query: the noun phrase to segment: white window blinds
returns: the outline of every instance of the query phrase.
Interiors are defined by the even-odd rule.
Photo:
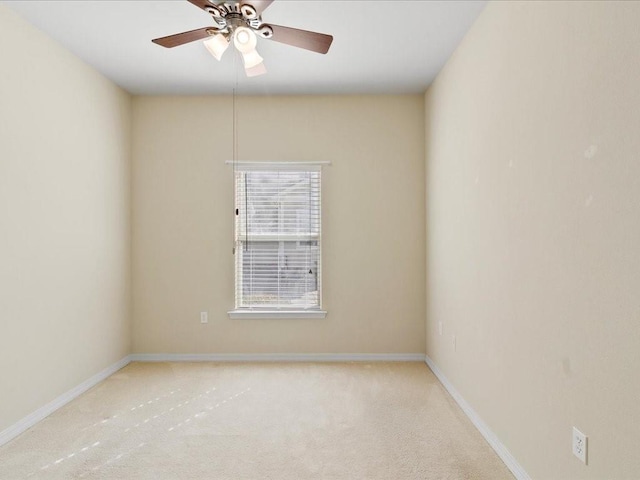
[[[287,166],[267,165],[238,166],[235,172],[236,231],[235,260],[235,295],[236,309],[281,310],[321,309],[321,172],[319,166]]]

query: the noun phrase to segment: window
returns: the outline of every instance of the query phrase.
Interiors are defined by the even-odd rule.
[[[278,317],[324,317],[321,307],[321,174],[320,165],[273,164],[239,164],[235,171],[235,310],[229,314],[233,317],[273,316]]]

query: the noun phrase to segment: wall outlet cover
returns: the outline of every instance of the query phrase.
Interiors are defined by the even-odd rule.
[[[579,459],[586,465],[587,463],[587,439],[586,435],[579,431],[577,428],[573,427],[572,438],[572,450],[574,455]]]

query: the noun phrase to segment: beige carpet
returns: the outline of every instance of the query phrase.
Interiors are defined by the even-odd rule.
[[[258,364],[226,363],[132,363],[0,449],[0,480],[27,479],[293,479],[457,479],[513,479],[511,474],[423,363]]]

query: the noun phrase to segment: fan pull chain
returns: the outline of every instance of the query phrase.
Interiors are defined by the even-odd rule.
[[[233,183],[234,187],[233,192],[233,204],[236,205],[237,195],[236,187],[237,171],[237,126],[236,103],[236,92],[238,85],[237,64],[236,66],[237,55],[233,55],[233,60],[235,76],[235,82],[232,94],[232,151],[233,173]],[[238,242],[237,229],[237,223],[238,209],[236,208],[233,222],[233,234],[234,236],[233,241],[232,254],[236,255],[236,247]]]

